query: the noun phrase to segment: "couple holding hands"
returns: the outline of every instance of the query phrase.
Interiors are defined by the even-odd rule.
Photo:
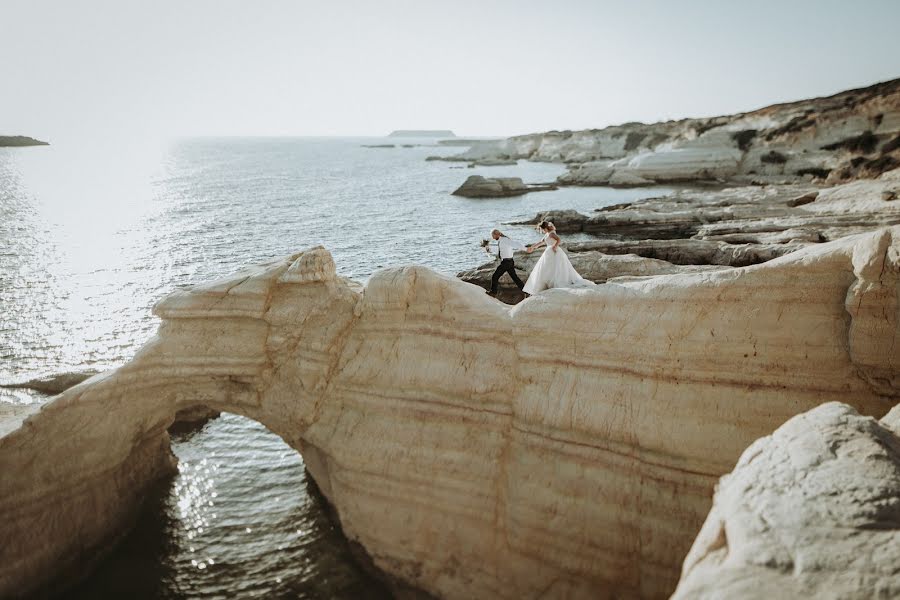
[[[560,246],[561,240],[552,222],[544,221],[539,224],[539,229],[543,235],[539,242],[526,246],[508,237],[497,229],[492,230],[491,236],[497,243],[496,254],[490,248],[490,242],[485,240],[482,245],[489,254],[495,255],[501,260],[492,277],[490,295],[496,295],[499,279],[504,273],[508,273],[515,284],[527,295],[532,295],[547,289],[563,287],[582,287],[593,286],[593,283],[581,277],[573,267],[565,252]],[[545,251],[532,270],[526,284],[522,282],[516,274],[513,256],[516,250],[525,250],[529,253],[545,245]]]

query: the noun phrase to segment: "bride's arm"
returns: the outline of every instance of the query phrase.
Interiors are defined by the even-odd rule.
[[[530,252],[546,244],[545,240],[541,240],[537,242],[528,246],[528,252]]]

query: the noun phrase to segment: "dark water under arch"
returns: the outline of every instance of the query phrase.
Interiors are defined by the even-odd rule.
[[[328,508],[304,467],[301,456],[261,424],[236,414],[224,413],[196,431],[172,433],[172,447],[180,462],[177,475],[160,483],[147,499],[135,527],[86,579],[65,594],[64,598],[118,599],[258,597],[279,598],[390,599],[388,589],[354,562],[349,544],[328,514]],[[252,442],[248,444],[247,432],[253,432]]]

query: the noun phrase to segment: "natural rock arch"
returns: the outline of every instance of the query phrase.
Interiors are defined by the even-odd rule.
[[[0,440],[0,467],[8,493],[0,495],[0,537],[11,542],[0,548],[0,595],[23,591],[63,566],[82,549],[102,545],[126,523],[145,486],[170,468],[165,431],[177,409],[200,403],[258,420],[303,454],[307,467],[336,509],[346,534],[366,548],[377,566],[405,582],[444,597],[521,597],[544,592],[575,597],[610,595],[659,597],[674,590],[682,559],[709,509],[713,484],[750,443],[798,413],[829,400],[850,401],[860,412],[881,416],[900,398],[898,343],[899,226],[806,249],[758,266],[717,272],[635,279],[587,290],[553,290],[514,307],[498,304],[476,287],[416,266],[376,272],[365,288],[337,276],[330,255],[321,247],[249,269],[230,279],[177,292],[154,307],[162,322],[158,333],[125,367],[94,377],[59,396]]]
[[[163,320],[157,335],[145,345],[129,363],[116,370],[94,376],[47,403],[14,432],[0,440],[5,493],[0,501],[4,515],[4,566],[0,571],[0,595],[23,593],[47,583],[47,573],[77,572],[105,548],[135,516],[146,487],[175,469],[166,431],[178,411],[200,405],[241,415],[261,423],[295,449],[300,450],[300,432],[319,400],[321,382],[334,361],[329,355],[327,332],[341,333],[340,320],[349,321],[359,294],[354,285],[336,280],[330,255],[322,249],[300,254],[238,273],[235,278],[173,294],[153,308]],[[276,356],[286,344],[300,345],[304,327],[318,318],[329,320],[315,331],[323,355],[293,364]],[[287,397],[263,405],[267,385],[279,371],[291,391]],[[301,328],[292,333],[279,328],[288,320]],[[300,289],[301,297],[287,297]]]

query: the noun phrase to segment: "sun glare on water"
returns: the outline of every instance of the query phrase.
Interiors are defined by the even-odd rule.
[[[113,346],[136,341],[122,338],[136,308],[145,309],[146,301],[133,272],[148,265],[147,258],[140,256],[153,246],[155,216],[161,205],[155,201],[154,183],[164,162],[158,148],[152,146],[136,151],[109,152],[105,149],[48,146],[1,153],[0,166],[5,180],[14,182],[26,201],[12,202],[3,207],[11,250],[7,257],[15,260],[15,267],[2,292],[14,301],[7,305],[35,313],[19,320],[18,333],[7,341],[15,352],[25,340],[41,339],[52,356],[34,357],[36,361],[46,360],[48,375],[54,364],[82,365],[94,368],[113,366],[102,359],[101,341]],[[2,372],[0,380],[19,379],[16,373]],[[43,297],[42,304],[33,300]],[[98,315],[97,306],[104,306]]]

